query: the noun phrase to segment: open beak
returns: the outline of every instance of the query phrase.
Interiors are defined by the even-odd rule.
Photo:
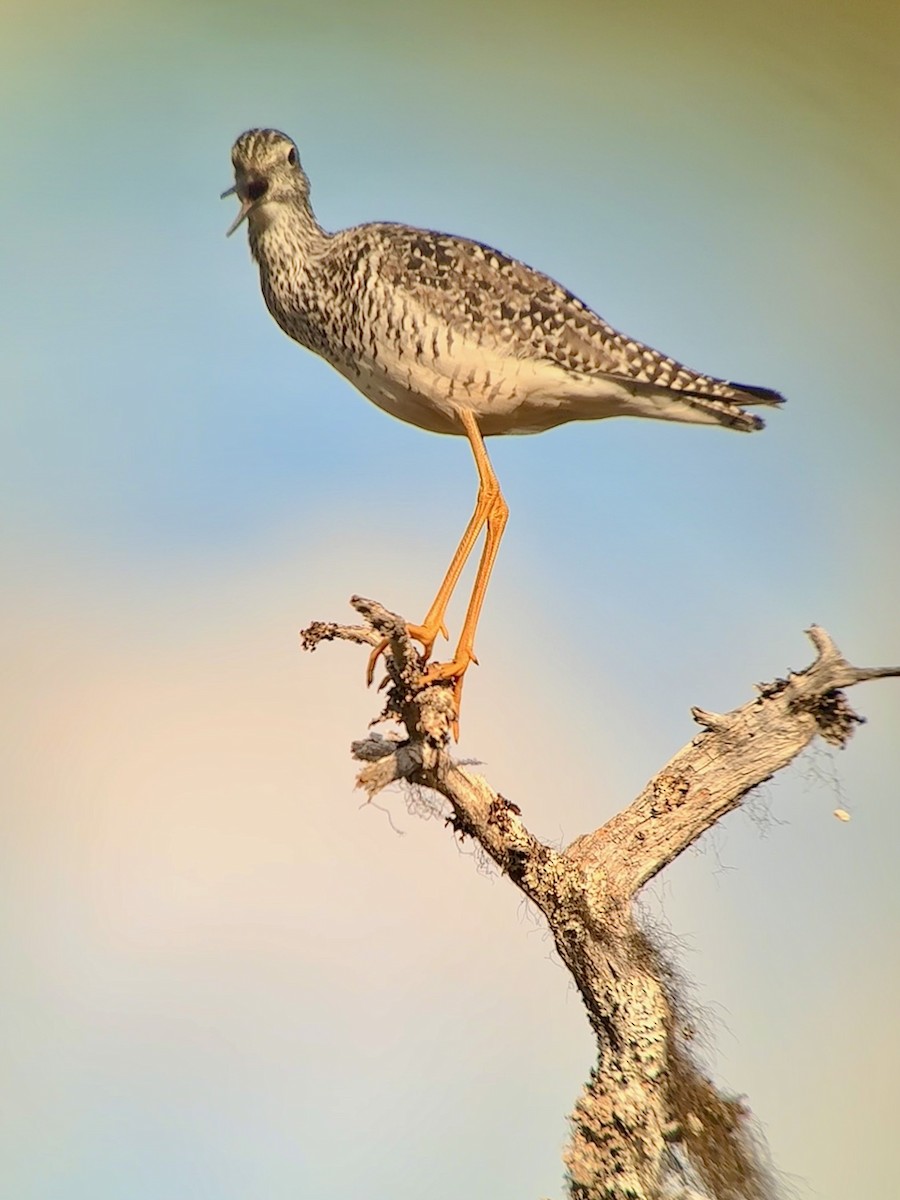
[[[236,218],[226,232],[226,236],[230,236],[241,224],[246,218],[253,204],[252,200],[248,198],[241,199],[241,206]],[[233,185],[222,193],[220,198],[223,199],[229,196],[237,194],[237,185]]]

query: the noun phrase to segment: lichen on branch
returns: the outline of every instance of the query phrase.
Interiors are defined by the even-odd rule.
[[[301,633],[303,647],[311,651],[325,641],[341,640],[373,647],[384,645],[384,706],[372,725],[392,719],[399,727],[387,736],[374,731],[352,745],[352,756],[362,764],[357,781],[370,797],[398,779],[435,791],[449,804],[455,833],[475,839],[500,869],[544,914],[561,958],[577,985],[597,1041],[597,1060],[572,1115],[572,1136],[564,1156],[573,1200],[774,1200],[779,1191],[745,1103],[722,1094],[695,1061],[685,1031],[689,1024],[673,971],[634,918],[634,900],[641,887],[756,788],[789,763],[817,736],[842,747],[862,721],[850,706],[842,689],[869,680],[900,675],[900,668],[857,668],[844,659],[827,633],[817,626],[807,631],[817,655],[809,667],[757,687],[755,697],[726,715],[693,708],[692,715],[703,730],[662,767],[634,800],[603,825],[560,851],[543,843],[528,830],[518,809],[476,773],[454,761],[449,749],[454,713],[449,683],[423,684],[422,667],[403,620],[376,602],[355,596],[350,603],[363,619],[362,626],[316,622]]]

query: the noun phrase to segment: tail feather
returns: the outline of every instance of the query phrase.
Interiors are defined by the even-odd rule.
[[[748,405],[760,404],[770,406],[778,406],[786,402],[786,398],[779,392],[773,389],[756,385],[748,385],[731,381],[728,385],[737,394],[736,398]]]
[[[687,410],[683,417],[674,419],[681,419],[687,422],[706,419],[706,423],[716,424],[743,432],[759,431],[765,427],[765,422],[759,416],[747,412],[735,402],[702,394],[684,391],[680,391],[678,395]]]
[[[631,382],[627,385],[630,399],[623,407],[623,411],[633,414],[687,423],[714,424],[744,432],[763,430],[765,423],[761,418],[746,411],[743,405],[750,407],[757,405],[777,406],[784,402],[784,397],[775,390],[751,385],[740,385],[705,377],[695,377],[688,386],[660,387],[651,383]]]
[[[563,367],[556,363],[545,363],[537,394],[559,396],[558,404],[540,406],[540,418],[529,429],[535,431],[573,420],[593,420],[614,416],[632,416],[692,424],[716,425],[750,433],[764,428],[763,420],[743,408],[761,405],[776,407],[784,402],[784,397],[773,389],[752,385],[736,384],[710,376],[703,376],[677,365],[669,372],[670,382],[639,378],[612,371],[586,371]]]
[[[750,407],[760,405],[777,407],[785,403],[785,396],[773,389],[759,386],[720,381],[714,381],[714,386],[708,390],[695,389],[690,387],[678,389],[678,393],[695,412],[705,413],[717,423],[741,431],[749,432],[761,430],[766,426],[764,420],[754,414],[747,413],[741,405]]]

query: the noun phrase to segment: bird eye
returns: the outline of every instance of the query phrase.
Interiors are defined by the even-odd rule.
[[[297,166],[298,158],[296,147],[291,146],[287,155],[287,161],[292,166]]]
[[[264,179],[255,178],[248,181],[246,188],[246,194],[251,201],[259,200],[266,192],[268,188],[268,181]]]

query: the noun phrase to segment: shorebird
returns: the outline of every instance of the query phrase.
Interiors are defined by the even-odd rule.
[[[783,396],[769,388],[733,383],[696,371],[619,332],[553,279],[486,245],[467,239],[394,223],[368,223],[330,234],[319,225],[310,203],[310,185],[293,139],[274,129],[250,129],[237,139],[231,151],[236,183],[221,196],[236,194],[241,204],[228,236],[247,219],[251,252],[259,267],[262,293],[270,313],[286,334],[330,363],[372,402],[397,418],[433,432],[467,437],[474,456],[479,483],[475,508],[432,605],[420,625],[408,625],[409,634],[423,646],[423,668],[444,625],[448,602],[483,528],[486,536],[461,634],[451,661],[429,663],[424,682],[451,681],[458,720],[464,675],[475,658],[475,632],[508,512],[483,441],[487,435],[538,433],[567,422],[634,416],[755,431],[764,423],[741,406],[781,404]],[[371,655],[367,677],[371,677],[383,645]]]

